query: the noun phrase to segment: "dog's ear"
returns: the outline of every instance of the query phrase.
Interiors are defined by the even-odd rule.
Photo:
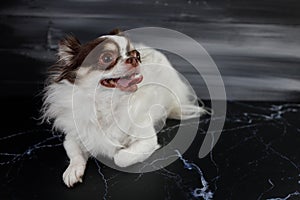
[[[117,35],[124,36],[124,33],[119,29],[114,29],[108,33],[110,34],[108,35]]]
[[[58,62],[63,65],[70,65],[72,62],[75,56],[79,53],[81,46],[81,45],[78,39],[72,35],[68,35],[67,37],[59,42],[58,49],[58,54],[59,58]]]

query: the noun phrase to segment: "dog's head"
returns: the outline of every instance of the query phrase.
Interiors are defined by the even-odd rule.
[[[137,90],[137,84],[142,81],[143,77],[140,73],[140,65],[141,61],[140,54],[133,46],[127,38],[118,32],[114,32],[111,34],[99,37],[94,40],[82,45],[80,43],[74,36],[69,36],[64,40],[60,42],[58,54],[59,58],[58,62],[52,69],[54,72],[54,81],[58,82],[66,80],[72,83],[84,81],[92,77],[98,79],[97,83],[104,89],[118,89],[122,91],[133,92]]]

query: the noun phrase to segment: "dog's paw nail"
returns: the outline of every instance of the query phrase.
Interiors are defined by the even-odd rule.
[[[78,183],[78,182],[82,183],[82,179],[84,172],[85,168],[85,164],[79,163],[81,164],[70,164],[66,170],[63,175],[63,180],[66,185],[66,186],[70,188],[74,186],[74,184]]]

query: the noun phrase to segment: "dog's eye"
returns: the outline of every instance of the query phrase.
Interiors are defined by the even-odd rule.
[[[113,53],[109,52],[105,52],[101,54],[99,59],[99,63],[101,66],[108,65],[114,61],[114,57]]]

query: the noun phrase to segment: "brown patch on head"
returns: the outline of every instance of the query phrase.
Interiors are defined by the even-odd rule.
[[[104,38],[98,38],[94,40],[83,45],[82,46],[76,37],[72,36],[67,36],[66,39],[62,40],[59,44],[59,48],[58,53],[59,59],[57,63],[49,69],[54,74],[53,79],[54,82],[59,82],[65,79],[72,83],[74,83],[74,82],[76,78],[76,72],[88,54],[99,44],[106,39]]]
[[[117,64],[120,59],[122,55],[120,51],[127,51],[126,55],[132,57],[136,59],[140,62],[139,54],[132,50],[133,48],[129,41],[125,36],[127,43],[124,50],[121,50],[119,44],[113,39],[108,36],[106,37],[100,37],[83,45],[81,45],[78,39],[73,36],[68,36],[63,40],[59,44],[58,54],[59,58],[56,64],[50,68],[50,72],[52,72],[52,75],[49,80],[52,82],[59,82],[63,80],[67,80],[71,83],[74,83],[77,75],[77,72],[81,66],[84,67],[88,67],[87,73],[91,70],[110,70]],[[111,34],[116,34],[122,37],[122,33],[118,30],[113,30]]]
[[[107,34],[112,35],[114,35],[125,36],[123,32],[119,29],[114,29]]]
[[[118,44],[113,40],[109,38],[106,38],[105,41],[102,42],[101,45],[97,46],[88,56],[85,62],[87,61],[91,61],[93,63],[84,63],[90,66],[94,66],[93,69],[100,70],[109,70],[115,66],[121,57],[120,54],[120,49]],[[96,60],[97,60],[97,65],[94,65]]]
[[[81,46],[81,45],[78,39],[72,35],[68,35],[65,39],[59,42],[59,51],[58,49],[59,62],[66,65],[71,62],[72,58],[77,54],[79,53]]]

